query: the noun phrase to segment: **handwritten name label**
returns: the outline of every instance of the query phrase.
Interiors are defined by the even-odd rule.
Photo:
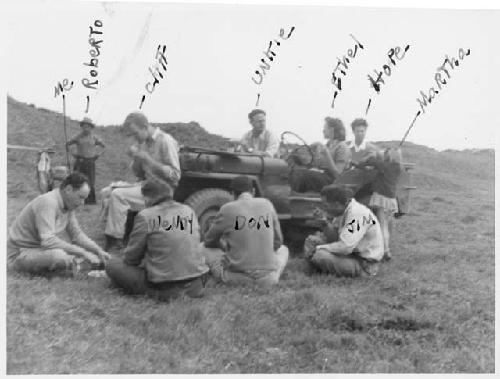
[[[267,71],[271,68],[270,64],[264,59],[267,58],[270,62],[274,62],[275,57],[277,56],[275,52],[270,48],[276,48],[281,46],[281,42],[276,39],[270,41],[267,50],[263,52],[266,57],[259,60],[263,63],[259,65],[259,69],[254,72],[258,75],[257,81],[252,75],[251,79],[256,85],[261,85],[263,81]],[[283,40],[286,40],[290,38],[295,28],[293,25],[285,38],[285,32],[283,28],[280,29],[279,37]],[[259,99],[261,94],[258,94],[256,106],[258,106]],[[273,47],[273,42],[277,46]],[[262,72],[258,71],[261,70]]]
[[[358,220],[353,219],[351,222],[347,223],[348,227],[348,231],[351,233],[354,233],[354,231],[360,231],[360,225]],[[376,223],[377,222],[373,219],[371,214],[370,213],[368,217],[363,216],[362,225],[363,226],[369,224],[375,225]],[[349,230],[349,225],[352,228],[350,229]],[[356,227],[353,225],[356,224]]]
[[[89,62],[84,62],[83,65],[89,67],[90,67],[89,74],[91,79],[86,77],[81,80],[81,82],[85,88],[89,89],[96,90],[99,82],[97,78],[98,74],[97,68],[98,68],[99,61],[98,57],[99,57],[101,53],[100,49],[102,48],[101,43],[103,43],[102,39],[97,40],[97,38],[102,38],[102,30],[103,24],[101,20],[95,20],[93,25],[89,26],[90,31],[89,34],[88,42],[91,48],[89,51],[90,57]],[[88,113],[90,98],[87,94],[87,105],[85,113]]]
[[[71,90],[74,82],[72,80],[70,84],[68,79],[63,79],[62,82],[58,82],[55,87],[55,93],[54,97],[56,97],[60,94],[64,92],[67,92]]]
[[[149,82],[145,84],[146,91],[150,94],[152,94],[156,86],[161,81],[159,80],[164,78],[163,73],[166,72],[168,63],[165,54],[166,49],[166,45],[158,45],[155,57],[155,62],[153,68],[148,67],[149,72],[153,78],[153,82]],[[145,93],[141,99],[139,109],[141,109],[146,97]]]
[[[242,230],[245,226],[246,224],[249,229],[255,229],[260,230],[261,226],[262,227],[270,228],[269,215],[270,214],[266,214],[266,216],[259,216],[257,219],[253,217],[250,217],[247,222],[247,218],[243,216],[237,216],[235,220],[235,230]]]
[[[159,215],[156,217],[148,220],[148,233],[159,231],[170,231],[175,230],[188,231],[188,224],[189,226],[189,233],[192,234],[193,232],[193,221],[194,213],[189,217],[182,217],[179,215],[173,216],[171,221],[164,219]]]
[[[370,83],[371,88],[373,88],[378,95],[381,89],[381,84],[385,84],[385,80],[381,77],[385,74],[386,78],[390,77],[392,73],[392,69],[396,66],[396,61],[394,57],[400,62],[405,56],[411,45],[407,45],[403,50],[398,46],[389,50],[387,54],[389,60],[388,63],[383,65],[381,71],[374,70],[375,78],[368,74],[368,79]],[[370,97],[366,110],[365,114],[367,114],[371,103],[371,99]]]
[[[342,89],[342,79],[340,76],[341,73],[345,78],[347,75],[347,71],[351,62],[349,58],[354,59],[356,56],[359,47],[360,49],[364,49],[364,46],[350,33],[351,38],[355,41],[354,51],[353,49],[348,49],[347,56],[343,55],[342,59],[337,57],[337,64],[334,69],[332,73],[331,83],[335,86],[335,90],[334,95],[331,106],[332,110],[334,107],[335,101],[338,95]],[[340,74],[337,74],[339,70]]]
[[[450,79],[451,77],[449,70],[453,70],[460,65],[460,63],[465,57],[470,55],[471,50],[469,49],[465,50],[460,47],[458,54],[459,60],[454,57],[450,58],[447,54],[442,65],[438,67],[437,71],[434,75],[434,79],[437,85],[438,89],[437,91],[433,86],[428,91],[428,95],[422,91],[420,91],[421,98],[417,98],[416,100],[420,106],[420,110],[416,114],[399,145],[402,146],[411,129],[412,129],[418,117],[423,113],[425,113],[426,108],[433,100],[441,90],[443,85],[445,85],[449,82],[446,79]],[[446,78],[441,75],[446,73]]]

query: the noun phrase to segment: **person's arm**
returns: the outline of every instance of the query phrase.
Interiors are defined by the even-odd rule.
[[[95,136],[94,135],[95,141],[95,145],[101,147],[101,151],[100,152],[96,154],[96,158],[97,157],[101,156],[104,152],[106,148],[106,147],[103,141],[99,137]]]
[[[204,243],[206,247],[213,248],[218,248],[220,239],[226,230],[228,230],[231,228],[235,228],[235,218],[230,216],[223,205],[219,211],[210,227],[208,231],[204,236]]]
[[[45,249],[63,249],[66,253],[88,259],[90,253],[81,247],[67,242],[56,236],[55,229],[55,224],[57,208],[57,204],[53,203],[50,201],[46,201],[42,202],[38,202],[33,209],[35,216],[35,222],[39,235],[41,247]]]
[[[103,260],[110,257],[107,253],[98,245],[84,233],[79,224],[73,211],[71,211],[68,217],[68,222],[66,230],[69,236],[74,244],[81,247],[87,251],[92,252],[96,254]]]
[[[339,241],[328,244],[317,246],[317,249],[323,249],[331,253],[339,255],[349,255],[355,249],[367,231],[370,224],[365,217],[369,215],[357,214],[353,212],[349,212],[346,217],[346,224],[341,228],[339,236]]]
[[[265,152],[271,157],[275,157],[279,149],[280,142],[278,138],[273,133],[269,131],[268,136],[267,147]]]
[[[148,230],[148,225],[146,219],[139,213],[134,220],[134,224],[133,229],[129,237],[129,240],[125,249],[124,254],[125,255],[124,262],[129,265],[137,266],[141,263],[146,251]]]
[[[342,173],[347,165],[349,161],[350,151],[343,143],[338,149],[336,153],[336,158],[335,163],[328,149],[325,145],[323,148],[323,152],[326,160],[328,172],[335,178],[339,177]]]
[[[283,238],[279,220],[276,212],[273,205],[271,203],[272,210],[271,214],[272,214],[273,227],[274,231],[273,248],[275,252],[283,243]]]

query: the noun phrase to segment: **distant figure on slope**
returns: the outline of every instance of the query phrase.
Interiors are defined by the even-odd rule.
[[[278,218],[275,209],[269,200],[262,198],[253,198],[254,192],[251,180],[246,176],[239,176],[232,180],[231,186],[235,200],[225,204],[221,207],[213,223],[204,238],[205,250],[205,257],[211,273],[216,279],[225,283],[241,283],[256,282],[260,284],[268,285],[277,284],[287,262],[289,253],[288,248],[282,244],[282,235]]]
[[[279,147],[279,139],[268,129],[266,129],[266,114],[264,110],[258,109],[253,109],[248,115],[249,121],[253,128],[242,137],[241,143],[247,152],[258,153],[263,153],[270,157],[274,157],[277,155]]]
[[[15,219],[8,231],[8,262],[16,269],[34,274],[40,274],[57,271],[77,272],[80,261],[86,261],[95,266],[99,266],[110,256],[87,236],[81,229],[76,218],[75,210],[84,203],[90,191],[87,178],[82,173],[74,172],[67,176],[62,182],[59,188],[38,196],[27,204]],[[73,243],[68,243],[56,236],[63,231],[67,232]]]
[[[396,190],[399,179],[403,171],[401,150],[398,148],[389,148],[382,151],[372,153],[357,164],[356,167],[374,166],[377,170],[377,174],[372,184],[373,192],[369,202],[369,207],[374,209],[376,215],[380,222],[384,239],[384,259],[391,259],[390,244],[390,235],[392,232],[392,223],[394,214],[398,212],[398,205],[396,197]]]
[[[97,159],[104,151],[105,145],[100,138],[93,133],[95,125],[90,119],[86,117],[80,123],[80,125],[82,132],[66,143],[69,146],[75,144],[76,146],[76,153],[72,152],[72,154],[76,159],[74,163],[73,170],[85,174],[89,180],[90,189],[90,193],[84,204],[96,204],[95,189],[95,163]],[[102,150],[98,153],[95,151],[97,146],[101,146]]]
[[[377,217],[366,207],[350,197],[350,191],[342,186],[330,185],[323,188],[321,196],[327,210],[328,216],[332,218],[339,217],[338,222],[339,230],[337,242],[328,243],[321,237],[314,235],[307,237],[304,246],[304,255],[316,268],[323,272],[347,277],[370,276],[376,275],[378,271],[378,262],[383,258],[384,248],[382,232]]]
[[[205,264],[201,249],[199,227],[195,213],[189,206],[173,201],[173,188],[166,182],[152,176],[142,184],[141,191],[147,207],[135,216],[133,229],[124,252],[124,259],[111,258],[106,266],[106,272],[113,282],[133,294],[146,294],[159,300],[166,301],[185,295],[191,297],[202,297],[204,293],[204,277],[209,269]]]
[[[143,114],[138,112],[129,114],[124,121],[123,128],[127,136],[133,139],[133,144],[129,149],[128,154],[133,158],[132,169],[140,181],[136,183],[117,187],[107,187],[101,191],[103,198],[103,214],[106,221],[105,232],[107,243],[107,249],[120,244],[125,232],[125,226],[128,209],[140,211],[145,205],[141,190],[142,181],[154,175],[163,180],[170,182],[175,190],[181,175],[178,152],[179,148],[176,140],[170,135],[151,125]]]

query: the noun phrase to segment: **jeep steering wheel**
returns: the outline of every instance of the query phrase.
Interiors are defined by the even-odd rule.
[[[302,145],[299,146],[292,150],[289,155],[290,156],[294,155],[298,150],[304,148],[302,147],[306,147],[308,152],[310,156],[310,160],[305,165],[308,169],[312,166],[314,159],[315,158],[314,153],[310,145],[307,144],[301,137],[294,133],[289,131],[286,131],[281,134],[281,142],[283,143],[285,134],[290,134],[294,136],[302,142]]]

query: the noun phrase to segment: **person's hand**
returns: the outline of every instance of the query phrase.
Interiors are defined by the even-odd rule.
[[[136,160],[142,163],[144,163],[149,162],[150,158],[149,154],[146,152],[137,148],[138,147],[132,146],[131,147],[129,150],[132,157]]]
[[[321,250],[321,249],[324,250],[328,251],[328,245],[326,244],[322,244],[324,245],[317,245],[316,247],[316,251]]]
[[[105,262],[111,258],[111,256],[108,252],[102,251],[101,250],[98,254],[99,257],[102,263],[107,263]]]
[[[91,253],[87,253],[85,256],[85,260],[86,259],[93,265],[99,265],[101,262],[100,258],[96,255]]]

